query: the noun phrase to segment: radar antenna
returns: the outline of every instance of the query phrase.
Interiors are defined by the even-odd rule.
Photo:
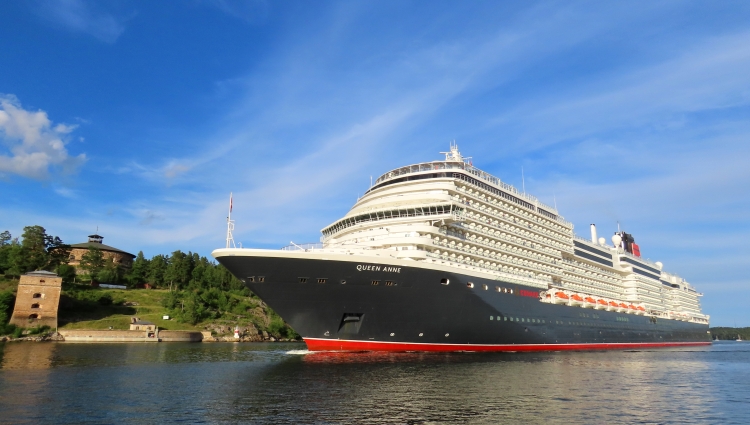
[[[463,157],[460,153],[457,144],[454,139],[450,144],[449,152],[439,152],[445,155],[445,161],[470,163],[471,157]]]
[[[230,191],[229,210],[227,220],[227,229],[226,244],[226,248],[236,248],[232,233],[234,229],[234,222],[231,218],[232,209],[233,205],[233,196]]]

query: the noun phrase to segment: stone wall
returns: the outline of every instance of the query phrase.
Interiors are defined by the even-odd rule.
[[[60,330],[59,334],[63,337],[66,342],[158,342],[158,339],[154,332],[141,331],[119,330]],[[150,333],[154,336],[149,337]]]
[[[104,259],[108,261],[110,258],[116,264],[120,265],[126,269],[131,269],[133,260],[130,255],[124,253],[109,251],[102,249],[101,251]],[[76,267],[76,274],[86,273],[79,267],[82,256],[88,252],[88,248],[72,248],[70,254],[68,264]]]

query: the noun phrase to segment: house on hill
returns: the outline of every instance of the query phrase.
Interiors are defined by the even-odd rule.
[[[96,234],[88,235],[88,242],[80,243],[71,245],[71,249],[68,264],[76,266],[78,275],[84,272],[78,269],[82,256],[88,252],[89,248],[96,248],[101,251],[105,260],[111,259],[115,264],[119,264],[123,268],[128,270],[132,267],[133,261],[136,256],[132,254],[111,246],[103,244],[103,236]]]

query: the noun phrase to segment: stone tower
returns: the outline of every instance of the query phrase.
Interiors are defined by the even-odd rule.
[[[62,278],[54,273],[46,271],[33,271],[21,276],[18,288],[14,310],[10,323],[20,327],[27,328],[46,325],[53,329],[57,327],[57,320],[62,281]]]

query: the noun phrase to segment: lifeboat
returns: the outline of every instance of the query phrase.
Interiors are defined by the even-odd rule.
[[[637,312],[637,309],[635,305],[630,304],[629,306],[628,304],[628,313],[633,314]]]
[[[594,298],[590,297],[586,297],[584,298],[585,304],[583,305],[587,308],[595,308],[596,306],[596,301]]]
[[[608,305],[608,311],[617,310],[619,307],[617,303],[613,301],[610,301]]]
[[[605,309],[607,308],[608,304],[605,300],[601,299],[598,299],[594,307],[596,309]]]
[[[628,305],[624,303],[619,303],[618,306],[618,311],[620,312],[624,312],[628,310]]]
[[[583,303],[583,299],[580,295],[576,294],[575,294],[570,297],[570,301],[571,305],[579,305]]]
[[[554,303],[559,304],[565,304],[569,298],[570,297],[563,292],[559,291],[555,293]]]

